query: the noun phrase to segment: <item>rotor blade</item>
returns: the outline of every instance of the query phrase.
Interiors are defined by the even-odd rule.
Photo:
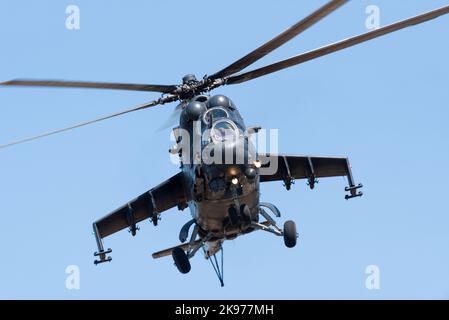
[[[179,121],[181,114],[183,110],[183,104],[181,103],[175,107],[171,114],[166,120],[159,128],[157,131],[162,131],[166,129],[174,127]]]
[[[384,27],[350,38],[301,54],[292,57],[248,72],[229,77],[226,82],[228,84],[235,84],[244,82],[250,80],[290,67],[300,64],[305,62],[361,43],[399,30],[407,27],[425,22],[436,18],[442,15],[449,13],[449,6],[445,6],[443,7],[405,20],[394,23]]]
[[[337,9],[349,0],[332,0],[310,15],[296,23],[296,24],[274,38],[235,62],[218,72],[210,76],[209,78],[214,79],[222,78],[236,73],[242,70],[290,40],[310,27]]]
[[[128,90],[135,91],[153,91],[157,92],[168,93],[172,92],[178,88],[173,85],[159,85],[137,84],[112,83],[92,82],[69,81],[53,80],[38,80],[18,79],[0,83],[1,86],[26,86],[49,87],[83,88],[106,89]]]
[[[88,121],[84,122],[68,127],[48,132],[42,134],[27,138],[11,142],[6,144],[0,145],[0,149],[27,142],[35,140],[60,133],[71,130],[77,128],[85,126],[98,122],[115,117],[139,110],[145,109],[159,104],[166,103],[160,99],[158,100],[152,101],[148,103],[142,104],[132,108],[118,112],[98,118]]]

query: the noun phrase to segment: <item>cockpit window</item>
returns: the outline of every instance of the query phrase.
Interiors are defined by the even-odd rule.
[[[236,140],[238,134],[238,130],[236,126],[232,121],[223,119],[224,120],[219,120],[214,123],[211,130],[211,136],[212,140],[216,142],[220,142],[231,141]]]
[[[229,117],[229,113],[224,109],[220,107],[213,107],[215,108],[211,108],[204,114],[203,119],[204,123],[205,123],[208,125],[221,118],[227,118]]]

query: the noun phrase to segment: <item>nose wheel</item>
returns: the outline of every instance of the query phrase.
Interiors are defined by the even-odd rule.
[[[229,207],[228,210],[228,215],[231,225],[238,225],[239,223],[250,224],[251,224],[251,212],[248,206],[249,205],[244,204],[240,206],[240,210],[239,210],[234,206]]]

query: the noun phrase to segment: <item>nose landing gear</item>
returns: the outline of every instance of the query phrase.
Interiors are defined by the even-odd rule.
[[[252,220],[251,216],[251,212],[247,204],[242,204],[239,209],[239,211],[234,205],[228,208],[228,215],[231,225],[237,225],[240,223],[247,224],[251,224],[251,220]]]

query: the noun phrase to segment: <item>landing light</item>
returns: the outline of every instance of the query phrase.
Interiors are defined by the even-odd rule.
[[[238,180],[235,176],[234,178],[232,178],[231,182],[233,183],[231,184],[237,185],[239,181]]]

